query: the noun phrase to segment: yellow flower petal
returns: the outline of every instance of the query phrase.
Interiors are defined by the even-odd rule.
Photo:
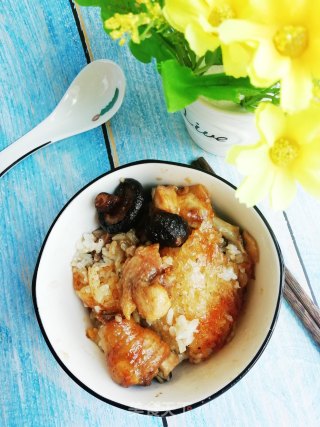
[[[266,197],[270,191],[273,181],[274,173],[274,169],[269,169],[265,168],[267,169],[263,169],[257,174],[246,177],[239,187],[236,192],[236,196],[240,202],[245,204],[249,207],[253,206]]]
[[[263,40],[270,38],[272,31],[268,26],[262,25],[257,23],[239,19],[238,20],[230,19],[225,21],[219,26],[218,31],[221,42],[227,44],[235,42],[253,42],[253,46],[257,45],[255,42]]]
[[[300,110],[307,108],[312,98],[313,84],[311,76],[309,72],[302,67],[304,66],[292,61],[290,69],[286,75],[281,79],[281,93],[280,95],[281,105],[283,109],[289,112]]]
[[[235,165],[241,174],[246,175],[258,174],[261,170],[269,167],[271,163],[268,154],[268,145],[259,143],[254,145],[236,145],[232,147],[227,154],[226,160],[230,163]]]
[[[265,103],[260,104],[256,111],[256,126],[261,136],[261,138],[265,140],[269,146],[272,146],[275,141],[282,136],[285,131],[286,127],[286,118],[285,114],[281,108],[277,107],[270,103]]]
[[[202,0],[166,0],[165,5],[163,9],[163,13],[165,17],[169,24],[179,31],[184,32],[186,27],[192,22],[197,22],[199,14],[205,14],[207,10],[207,7]]]
[[[320,174],[320,134],[317,139],[316,139],[310,143],[307,143],[301,146],[301,153],[299,157],[292,166],[292,173],[297,177],[299,176],[301,171],[305,170],[309,170]]]
[[[312,38],[309,43],[309,47],[305,54],[303,58],[303,61],[310,71],[313,77],[313,78],[317,78],[320,79],[320,31],[318,30],[319,34],[315,35],[316,38]],[[319,27],[319,23],[318,21],[318,29]],[[319,17],[317,20],[319,21]]]
[[[227,161],[234,164],[246,177],[236,193],[241,202],[251,206],[268,195],[272,209],[281,210],[286,208],[295,196],[297,180],[308,191],[314,195],[320,197],[320,107],[314,103],[306,110],[291,114],[285,113],[281,108],[268,103],[261,103],[256,112],[256,120],[261,139],[259,143],[249,146],[233,146],[227,156]]]
[[[319,0],[308,0],[308,12],[307,17],[310,28],[314,35],[319,32]],[[317,10],[318,8],[318,14],[313,12]]]
[[[278,22],[284,25],[289,22],[295,23],[295,21],[300,22],[301,19],[306,18],[306,0],[269,0],[265,1],[257,0],[251,0],[250,4],[254,12],[255,17],[261,22],[272,24]]]
[[[280,80],[282,85],[281,94],[281,106],[287,111],[291,112],[301,110],[307,107],[311,100],[313,79],[320,78],[320,37],[319,14],[320,10],[319,1],[313,0],[269,0],[263,2],[259,0],[251,0],[249,4],[239,15],[242,19],[229,19],[220,24],[218,31],[222,44],[241,43],[251,46],[256,52],[253,58],[246,64],[241,63],[237,68],[231,61],[229,69],[237,75],[243,75],[245,68],[253,85],[260,87],[266,87]],[[227,68],[231,55],[226,54]]]
[[[251,0],[228,0],[228,2],[234,12],[235,16],[239,19],[240,19],[244,16],[248,16]],[[214,2],[217,0],[213,0]]]
[[[203,56],[208,50],[213,51],[220,45],[219,39],[216,35],[212,33],[208,33],[204,32],[201,26],[195,23],[191,23],[186,27],[185,32],[185,36],[190,45],[191,49],[199,56]]]
[[[299,182],[307,192],[308,192],[315,197],[316,197],[320,198],[320,174],[318,170],[318,172],[310,170],[301,170],[298,175],[297,178]]]
[[[279,210],[283,210],[288,207],[288,206],[292,201],[295,196],[296,192],[296,186],[294,178],[290,174],[285,172],[284,170],[278,169],[274,176],[274,177],[270,193],[270,204],[272,208],[277,211]]]
[[[309,108],[300,112],[287,116],[287,136],[299,142],[299,144],[303,144],[312,142],[315,138],[319,137],[320,133],[320,105],[312,102]],[[320,142],[318,142],[319,148],[320,150]]]
[[[270,86],[274,84],[280,80],[282,76],[286,75],[289,69],[290,65],[290,60],[286,57],[280,55],[274,47],[270,40],[264,40],[260,42],[253,59],[251,66],[249,67],[249,71],[250,79],[252,84],[258,87],[266,87]]]
[[[251,60],[253,55],[253,49],[243,43],[232,43],[228,45],[221,45],[223,58],[224,70],[227,75],[231,75],[237,78],[242,77],[246,77],[248,73],[247,71],[247,67]]]
[[[217,31],[215,26],[211,25],[209,21],[208,20],[207,16],[202,15],[198,17],[198,22],[201,27],[202,27],[203,31],[210,33],[214,32],[216,33]]]

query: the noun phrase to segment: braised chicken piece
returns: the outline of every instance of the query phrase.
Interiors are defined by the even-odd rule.
[[[172,257],[172,267],[164,272],[162,276],[162,281],[168,292],[171,303],[170,313],[152,324],[152,328],[160,334],[163,340],[167,342],[172,350],[178,353],[186,352],[190,362],[197,363],[209,357],[211,353],[222,347],[226,343],[230,336],[241,309],[243,297],[243,287],[247,284],[251,271],[250,267],[252,263],[247,256],[243,256],[238,263],[232,260],[221,248],[222,236],[210,223],[203,222],[202,226],[198,229],[194,230],[182,247],[176,248],[163,248],[160,255]],[[245,274],[245,278],[240,286],[239,277]]]
[[[159,372],[157,376],[158,382],[163,382],[161,380],[167,381],[170,377],[172,374],[173,369],[181,362],[184,358],[174,352],[170,352],[170,354],[162,363],[159,368]]]
[[[243,304],[246,287],[250,279],[254,278],[254,267],[259,259],[259,250],[255,239],[247,232],[215,216],[207,190],[202,184],[182,187],[170,186],[157,186],[153,191],[152,207],[149,211],[154,223],[146,223],[146,245],[139,241],[133,229],[128,232],[108,236],[108,240],[102,247],[97,240],[85,242],[84,252],[77,255],[73,265],[73,282],[76,293],[90,310],[92,325],[87,331],[87,336],[102,348],[106,355],[107,364],[114,381],[125,387],[133,385],[149,385],[154,377],[164,381],[170,378],[172,370],[185,358],[194,363],[202,362],[228,342],[231,338]],[[183,239],[169,232],[174,219],[177,230],[182,223]],[[161,221],[156,221],[157,215],[161,216]]]
[[[150,322],[160,318],[167,312],[170,307],[170,301],[166,289],[159,283],[153,283],[153,279],[163,270],[163,263],[159,253],[159,244],[138,247],[133,257],[127,260],[124,265],[120,284],[122,290],[121,303],[121,308],[125,317],[129,320],[132,313],[137,309],[139,314],[145,319]]]
[[[96,230],[89,236],[86,234],[78,244],[82,245],[81,250],[77,251],[72,264],[73,286],[78,297],[83,301],[84,305],[94,310],[98,313],[111,314],[121,312],[120,301],[122,290],[119,283],[119,277],[125,260],[134,254],[138,240],[133,231],[126,233],[118,234],[116,238],[100,230]],[[83,266],[83,256],[85,261],[85,266]]]
[[[153,198],[153,206],[157,209],[180,215],[192,228],[197,228],[201,225],[202,221],[208,219],[213,216],[213,212],[208,192],[204,186],[200,184],[196,185],[182,187],[170,186],[157,186],[154,191]]]
[[[103,311],[107,313],[116,313],[120,311],[120,303],[121,289],[119,283],[118,275],[116,273],[114,266],[109,266],[97,263],[82,269],[73,267],[73,285],[77,294],[87,307],[94,308],[98,311]]]
[[[143,327],[131,320],[121,319],[120,321],[112,320],[108,322],[100,328],[99,334],[101,346],[106,355],[107,365],[113,380],[122,386],[127,387],[134,385],[149,385],[154,377],[158,374],[160,366],[170,355],[169,347],[155,332]]]

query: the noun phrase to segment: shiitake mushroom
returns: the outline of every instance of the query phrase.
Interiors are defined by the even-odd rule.
[[[177,247],[182,245],[187,239],[189,235],[189,227],[186,221],[181,217],[179,215],[164,211],[158,210],[152,214],[148,222],[146,231],[148,239],[154,243],[158,243],[162,246]]]
[[[102,192],[97,195],[95,199],[95,206],[97,211],[100,224],[103,230],[110,234],[115,234],[121,232],[127,232],[136,225],[136,231],[142,241],[149,240],[154,243],[158,243],[162,246],[176,247],[180,246],[187,240],[189,233],[189,227],[187,223],[183,218],[176,214],[160,210],[154,211],[148,202],[148,195],[145,195],[142,185],[136,180],[131,178],[126,178],[120,182],[113,194]]]
[[[129,231],[137,222],[142,211],[144,203],[144,194],[142,185],[136,180],[131,178],[127,178],[122,180],[115,190],[113,194],[103,192],[98,194],[95,199],[95,205],[101,227],[108,233],[112,234]]]

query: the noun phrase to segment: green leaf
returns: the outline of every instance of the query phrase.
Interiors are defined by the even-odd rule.
[[[141,4],[141,5],[134,0],[101,0],[101,15],[103,18],[103,20],[109,19],[111,17],[116,13],[123,14],[133,13],[134,14],[147,11],[145,5]]]
[[[140,61],[144,63],[148,63],[151,62],[152,58],[156,59],[158,63],[175,57],[174,52],[170,48],[170,46],[162,36],[155,32],[153,32],[152,36],[143,40],[140,44],[137,44],[131,41],[130,40],[129,46],[132,54]]]
[[[176,112],[195,101],[201,96],[216,100],[228,100],[240,104],[244,96],[253,96],[259,94],[259,89],[253,87],[248,78],[242,78],[236,79],[230,76],[223,74],[201,75],[196,75],[189,68],[182,66],[175,60],[167,60],[158,65],[162,78],[163,86],[168,112]]]
[[[103,1],[104,0],[76,0],[76,3],[80,5],[81,6],[94,6],[92,7],[100,6],[101,8]]]
[[[146,8],[144,4],[140,4],[133,0],[120,0],[122,1],[116,0],[74,0],[81,6],[92,6],[101,8],[101,18],[103,22],[111,17],[116,13],[122,14],[133,13],[137,13],[146,11]]]
[[[205,63],[207,66],[218,65],[222,65],[222,54],[221,47],[218,47],[214,52],[208,51],[206,52],[205,57]]]

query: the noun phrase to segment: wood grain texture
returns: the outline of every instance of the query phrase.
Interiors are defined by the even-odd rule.
[[[109,169],[109,163],[101,128],[47,147],[29,157],[8,172],[0,181],[0,266],[1,288],[0,311],[0,371],[1,393],[0,425],[4,427],[25,426],[45,427],[58,426],[102,426],[111,425],[124,426],[133,425],[161,426],[161,420],[135,415],[110,406],[98,400],[83,390],[70,379],[58,365],[48,349],[38,327],[32,303],[31,284],[34,267],[43,240],[53,220],[63,206],[83,185]],[[0,116],[1,129],[0,150],[28,131],[51,112],[74,77],[86,63],[83,50],[68,0],[42,1],[35,0],[18,2],[9,0],[2,9],[1,28],[1,37],[4,43],[0,52],[2,66],[0,72],[2,106]]]
[[[112,59],[122,67],[127,77],[127,93],[124,104],[118,114],[111,120],[111,124],[118,158],[121,164],[136,160],[148,158],[167,159],[184,163],[189,163],[196,158],[203,155],[209,163],[213,165],[216,172],[236,185],[240,183],[240,176],[235,169],[227,165],[223,159],[204,152],[193,143],[186,130],[180,113],[168,114],[166,110],[160,79],[153,64],[142,65],[131,56],[126,47],[119,47],[116,42],[111,42],[102,28],[98,8],[80,8],[90,43],[92,54],[95,59],[104,58]],[[308,227],[308,218],[310,210],[315,215],[319,214],[318,202],[304,194],[304,210],[300,207],[299,214],[300,222],[303,221],[303,227],[299,226],[296,219],[294,231],[298,243],[304,235],[310,245],[314,235],[312,256],[315,260],[311,261],[302,244],[299,250],[303,251],[303,261],[308,264],[308,273],[313,289],[320,292],[319,276],[319,269],[320,263],[316,262],[320,249],[320,226],[313,225],[312,230]],[[295,274],[301,283],[308,288],[290,233],[282,213],[271,212],[267,203],[262,203],[260,206],[274,228],[283,250],[288,266]],[[295,203],[301,205],[298,199]],[[290,217],[294,214],[290,210]]]
[[[255,367],[237,385],[214,401],[189,413],[168,418],[168,426],[201,426],[205,425],[242,426],[300,426],[307,425],[316,426],[320,416],[320,408],[318,404],[319,385],[314,380],[319,374],[319,351],[287,303],[283,303],[277,327],[269,345]],[[143,65],[134,60],[125,48],[120,48],[105,35],[101,27],[98,9],[81,9],[94,58],[107,58],[112,59],[121,65],[128,79],[127,97],[118,115],[112,119],[111,124],[117,154],[120,164],[140,159],[149,158],[165,159],[188,163],[202,154],[219,175],[228,179],[236,185],[240,182],[240,176],[236,171],[225,164],[224,160],[203,152],[190,139],[186,131],[180,113],[167,115],[160,80],[152,65]],[[283,214],[272,212],[266,203],[262,203],[260,207],[273,229],[280,243],[286,264],[295,275],[306,291],[310,294],[310,290],[285,218]],[[313,226],[313,230],[307,226],[309,210],[319,214],[316,203],[310,196],[304,196],[304,205],[298,210],[287,214],[289,221],[296,215],[294,231],[297,247],[304,234],[314,255],[320,254],[319,239],[313,240],[313,235],[318,236],[319,227]],[[319,287],[318,263],[310,262],[308,253],[303,250],[301,256],[305,263],[310,282],[315,289]]]
[[[298,195],[286,212],[295,241],[301,255],[310,282],[312,286],[313,293],[318,306],[320,305],[320,224],[319,220],[320,210],[320,200],[313,199],[299,188],[298,191]]]
[[[300,319],[316,343],[320,346],[320,311],[318,307],[308,295],[287,267],[285,267],[285,277],[283,291],[283,295]],[[216,174],[204,157],[199,157],[190,164],[197,169],[206,171],[212,174]]]
[[[284,302],[276,329],[267,348],[250,372],[238,383],[228,391],[210,403],[185,414],[175,416],[168,419],[168,425],[172,427],[211,426],[236,427],[268,426],[285,427],[289,426],[300,427],[307,426],[318,427],[320,412],[318,401],[320,386],[317,380],[319,373],[319,354],[314,346],[310,347],[310,338],[300,327],[300,322]]]
[[[300,319],[317,345],[320,347],[320,328],[315,319],[310,313],[310,312],[303,303],[302,300],[297,298],[297,296],[293,290],[289,285],[285,285],[284,288],[283,295],[295,312]]]
[[[0,302],[0,358],[1,402],[0,425],[7,426],[162,426],[161,419],[131,414],[101,402],[84,391],[62,371],[47,348],[37,324],[32,304],[31,283],[34,267],[40,247],[53,219],[68,199],[83,185],[110,168],[101,128],[45,148],[20,163],[0,180],[0,272],[2,291]],[[3,45],[0,51],[1,68],[0,73],[2,107],[0,115],[0,150],[28,131],[51,112],[78,71],[87,63],[68,0],[23,0],[19,2],[8,0],[2,11],[1,30]],[[169,426],[253,426],[315,426],[320,418],[319,395],[319,352],[286,303],[283,303],[277,327],[269,345],[257,364],[243,380],[216,400],[187,414],[168,418]],[[121,65],[128,78],[128,87],[124,105],[108,126],[114,137],[114,158],[121,164],[140,159],[153,158],[172,160],[188,163],[204,153],[190,141],[180,114],[168,115],[165,108],[160,81],[152,65],[144,66],[133,59],[126,50],[110,42],[102,30],[97,9],[82,9],[83,16],[94,59],[111,58]],[[297,203],[287,214],[315,294],[319,295],[319,228],[316,218],[319,212],[317,205],[306,195],[299,196]],[[261,205],[278,238],[288,266],[307,290],[307,284],[286,223],[282,214],[274,214]],[[218,173],[236,184],[240,181],[237,172],[227,166],[223,160],[210,155],[204,155]]]
[[[285,280],[288,286],[294,294],[295,294],[296,298],[300,300],[305,309],[313,319],[316,325],[320,328],[320,309],[313,302],[305,293],[303,289],[291,272],[286,268],[285,273]]]

